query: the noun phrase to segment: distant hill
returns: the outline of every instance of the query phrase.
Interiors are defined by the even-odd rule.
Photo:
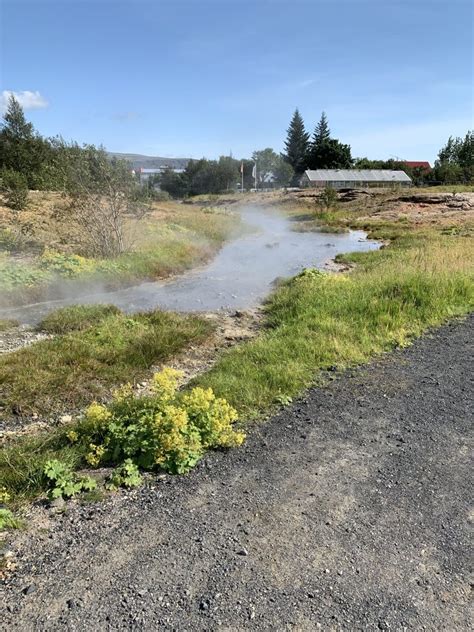
[[[133,168],[137,169],[140,168],[158,168],[164,166],[168,166],[177,169],[184,169],[187,165],[190,159],[188,158],[172,158],[142,155],[138,154],[108,152],[109,156],[119,159],[126,160],[132,164]]]

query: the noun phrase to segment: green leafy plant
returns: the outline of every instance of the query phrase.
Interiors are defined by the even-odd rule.
[[[18,529],[23,527],[23,521],[18,518],[8,509],[4,508],[0,508],[0,531],[8,529]]]
[[[97,483],[92,477],[82,477],[75,475],[66,464],[56,459],[51,459],[45,464],[44,473],[50,484],[49,495],[52,499],[61,497],[70,498],[82,491],[91,491],[96,488]]]
[[[142,481],[142,477],[136,464],[130,459],[126,459],[123,464],[115,468],[109,479],[108,483],[106,485],[107,489],[114,490],[118,489],[120,487],[132,488],[140,485]]]

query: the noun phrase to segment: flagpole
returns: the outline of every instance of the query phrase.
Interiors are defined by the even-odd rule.
[[[244,190],[244,169],[243,160],[241,163],[241,191],[243,194]]]
[[[255,189],[257,192],[257,161],[255,161]]]

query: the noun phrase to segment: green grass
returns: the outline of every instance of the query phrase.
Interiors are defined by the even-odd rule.
[[[33,499],[47,488],[48,483],[44,475],[44,468],[48,460],[57,459],[63,462],[72,469],[76,469],[86,462],[82,461],[86,450],[81,444],[71,444],[66,435],[66,428],[59,428],[49,432],[45,432],[32,436],[21,437],[3,446],[0,452],[0,477],[1,483],[10,496],[9,505],[15,508],[24,501]]]
[[[434,232],[417,235],[404,234],[389,247],[376,252],[358,253],[344,258],[349,261],[358,263],[358,268],[350,274],[306,277],[288,282],[274,293],[266,307],[268,329],[258,338],[228,351],[208,373],[196,380],[199,385],[212,388],[218,395],[222,395],[244,415],[250,418],[271,410],[282,398],[293,397],[314,382],[324,379],[324,370],[334,366],[341,369],[369,361],[374,356],[398,346],[404,346],[428,328],[439,324],[449,318],[465,314],[474,308],[473,274],[474,264],[472,241],[466,238],[441,236]]]
[[[109,316],[119,314],[120,310],[116,307],[112,305],[102,305],[75,305],[58,309],[47,315],[39,324],[37,328],[41,331],[52,334],[64,334],[73,331],[81,331],[89,328],[97,324]]]
[[[10,319],[0,319],[0,332],[3,332],[18,326],[19,325],[18,321]]]
[[[69,411],[88,403],[93,399],[106,398],[113,387],[123,383],[140,379],[153,364],[164,361],[190,343],[202,340],[210,334],[211,326],[209,322],[196,316],[183,316],[166,312],[156,311],[128,316],[110,307],[68,308],[52,314],[42,323],[49,331],[62,330],[67,332],[53,339],[44,340],[12,353],[0,357],[0,405],[4,407],[6,415],[12,411],[22,414]]]

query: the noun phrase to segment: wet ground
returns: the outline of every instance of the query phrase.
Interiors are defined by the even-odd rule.
[[[253,308],[270,293],[275,278],[293,276],[306,267],[323,267],[339,253],[375,249],[379,247],[378,242],[367,240],[363,231],[354,231],[344,234],[333,234],[316,232],[304,233],[295,232],[289,219],[274,209],[270,210],[254,206],[248,206],[241,209],[242,219],[254,228],[253,232],[226,244],[209,264],[169,281],[146,282],[139,285],[116,291],[69,295],[63,299],[28,305],[0,312],[1,318],[13,318],[22,323],[34,324],[51,311],[65,305],[81,303],[112,303],[125,311],[130,312],[160,308],[177,311],[210,311]]]

